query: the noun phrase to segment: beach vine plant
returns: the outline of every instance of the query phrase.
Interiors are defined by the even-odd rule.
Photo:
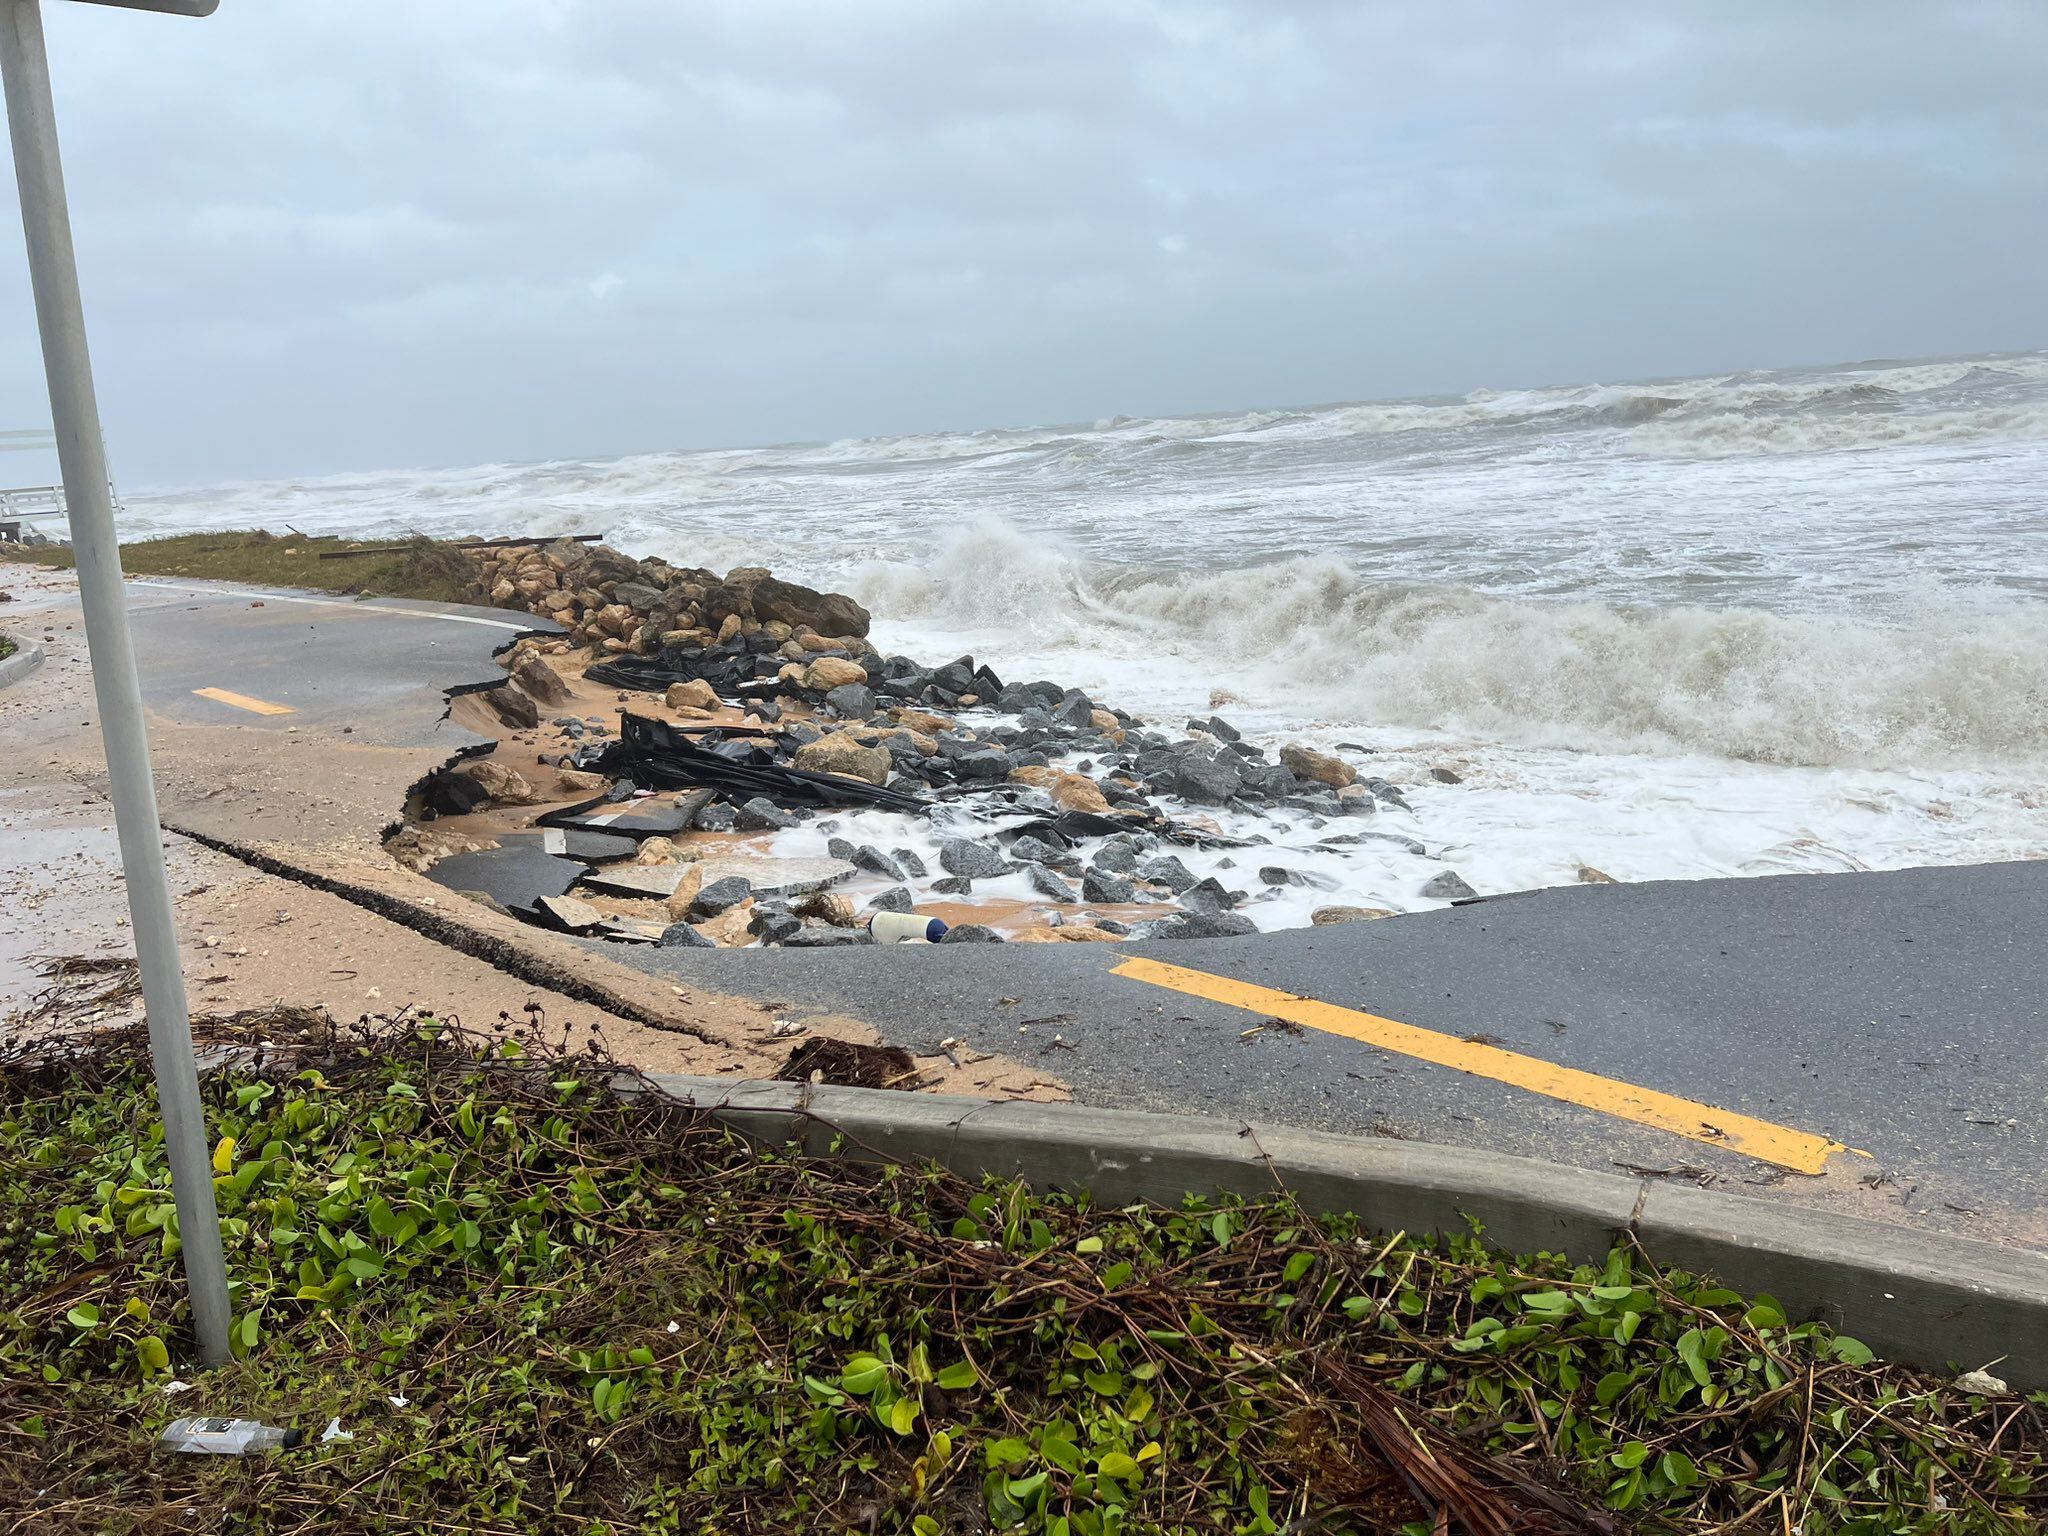
[[[1109,1209],[1004,1183],[757,1148],[640,1086],[605,1054],[413,1018],[340,1029],[316,1014],[276,1013],[203,1026],[209,1048],[234,1054],[204,1079],[234,1296],[233,1365],[199,1377],[186,1359],[177,1229],[141,1040],[133,1029],[13,1043],[0,1070],[0,1532],[252,1532],[1025,1531],[1050,1536],[1127,1536],[1140,1532],[1584,1532],[1993,1533],[2037,1528],[2047,1508],[2043,1399],[1977,1393],[1880,1363],[1857,1341],[1619,1246],[1597,1265],[1495,1251],[1476,1233],[1439,1241],[1308,1216],[1289,1200]],[[308,1448],[245,1461],[165,1456],[152,1445],[164,1421],[191,1412],[241,1414],[314,1431]]]

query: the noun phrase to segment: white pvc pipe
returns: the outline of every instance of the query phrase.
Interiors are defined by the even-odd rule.
[[[229,1361],[230,1308],[212,1177],[132,640],[129,631],[107,465],[91,370],[60,158],[39,0],[0,0],[0,59],[31,274],[130,910],[195,1327],[203,1359],[212,1367]]]

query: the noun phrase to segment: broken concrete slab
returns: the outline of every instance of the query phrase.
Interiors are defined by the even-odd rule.
[[[498,848],[454,855],[427,868],[427,877],[450,889],[487,895],[511,912],[531,912],[541,898],[561,896],[588,872],[584,864],[530,848]]]
[[[630,837],[572,828],[549,828],[503,834],[499,839],[500,846],[508,847],[536,848],[543,852],[593,864],[633,858],[638,844]]]
[[[746,881],[754,898],[792,897],[823,890],[852,878],[857,871],[849,861],[826,857],[781,857],[729,854],[704,859],[700,865],[706,885],[734,876]]]
[[[621,896],[665,900],[673,894],[690,865],[679,863],[665,864],[608,866],[590,870],[579,870],[582,884],[587,888]]]
[[[605,832],[637,839],[658,835],[671,835],[688,830],[698,808],[651,800],[623,802],[572,815],[557,815],[546,819],[563,828]]]
[[[574,897],[565,895],[541,897],[535,904],[534,910],[544,922],[565,932],[578,933],[595,929],[605,921],[605,914],[589,903]]]
[[[610,917],[603,920],[597,931],[598,936],[615,941],[658,945],[668,925],[618,917]]]

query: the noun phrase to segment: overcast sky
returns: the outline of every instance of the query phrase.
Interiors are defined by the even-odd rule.
[[[2041,4],[1382,4],[1089,0],[224,0],[213,19],[189,20],[45,0],[88,312],[117,477],[127,487],[1257,406],[2048,344],[2048,7]],[[0,428],[48,423],[24,267],[11,216],[0,241]]]

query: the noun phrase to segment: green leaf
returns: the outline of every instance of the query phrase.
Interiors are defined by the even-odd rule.
[[[970,1362],[962,1361],[946,1367],[937,1374],[936,1383],[940,1388],[950,1391],[960,1391],[975,1385],[979,1378],[975,1366]]]
[[[1703,1387],[1711,1384],[1712,1378],[1704,1353],[1705,1337],[1701,1330],[1689,1329],[1677,1339],[1676,1351],[1695,1383]]]
[[[996,1440],[986,1447],[985,1454],[987,1465],[993,1468],[1012,1466],[1030,1461],[1033,1455],[1032,1448],[1022,1440],[1007,1437]]]
[[[1871,1364],[1875,1360],[1874,1352],[1859,1340],[1848,1336],[1838,1336],[1833,1342],[1833,1348],[1836,1358],[1852,1365],[1863,1366]]]
[[[1135,1478],[1139,1473],[1138,1463],[1127,1452],[1112,1451],[1103,1455],[1098,1462],[1098,1471],[1101,1476],[1123,1479]]]
[[[897,1435],[908,1435],[914,1426],[919,1413],[919,1403],[908,1395],[896,1399],[889,1411],[889,1426]]]
[[[840,1384],[846,1391],[858,1396],[871,1395],[888,1377],[888,1368],[879,1358],[869,1353],[859,1353],[849,1358],[841,1370]]]
[[[1658,1469],[1664,1478],[1675,1488],[1681,1490],[1689,1489],[1697,1480],[1697,1470],[1691,1459],[1680,1452],[1666,1452],[1659,1458]]]
[[[1760,1295],[1744,1315],[1746,1325],[1759,1329],[1780,1328],[1787,1326],[1787,1319],[1780,1303],[1774,1298],[1767,1295]]]
[[[1602,1407],[1611,1406],[1634,1382],[1636,1378],[1633,1372],[1615,1371],[1604,1375],[1595,1387],[1595,1401]]]
[[[1281,1284],[1291,1286],[1298,1282],[1314,1264],[1315,1256],[1312,1252],[1302,1251],[1291,1256],[1283,1270]]]
[[[1649,1455],[1649,1447],[1641,1441],[1630,1441],[1610,1457],[1613,1465],[1624,1470],[1639,1468]]]
[[[1078,1254],[1087,1255],[1092,1255],[1101,1253],[1103,1249],[1103,1239],[1099,1236],[1089,1236],[1078,1241],[1075,1246],[1075,1250]]]
[[[919,1514],[913,1517],[911,1527],[914,1536],[943,1536],[943,1528],[935,1518],[928,1514]]]
[[[81,1302],[66,1313],[67,1320],[75,1327],[82,1329],[88,1329],[96,1326],[100,1319],[100,1309],[95,1303]]]
[[[1047,1462],[1070,1475],[1078,1474],[1082,1469],[1083,1457],[1064,1425],[1049,1426],[1040,1436],[1039,1452]]]
[[[170,1364],[167,1347],[160,1338],[152,1335],[138,1339],[135,1345],[135,1351],[138,1362],[145,1376],[151,1376],[167,1372]]]
[[[1521,1298],[1523,1309],[1543,1313],[1561,1313],[1571,1309],[1574,1305],[1572,1297],[1567,1293],[1552,1289],[1528,1293]]]

